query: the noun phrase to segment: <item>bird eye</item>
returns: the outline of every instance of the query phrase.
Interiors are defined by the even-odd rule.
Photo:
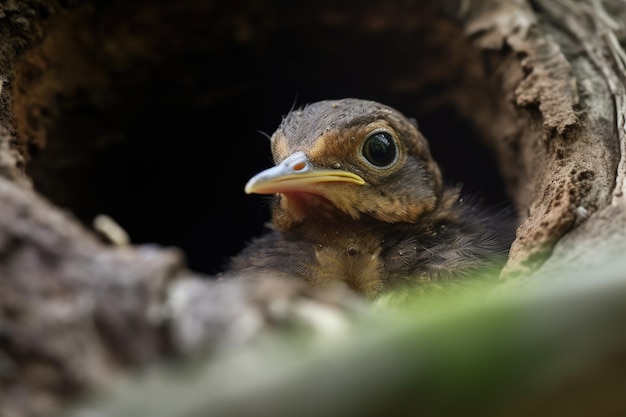
[[[392,164],[397,159],[397,148],[395,143],[390,134],[386,132],[375,132],[365,139],[361,148],[361,152],[363,156],[368,162],[377,167],[386,167]]]

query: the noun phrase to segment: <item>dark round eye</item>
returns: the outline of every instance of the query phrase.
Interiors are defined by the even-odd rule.
[[[394,162],[397,156],[397,148],[394,141],[389,133],[385,132],[376,132],[365,139],[362,146],[361,151],[362,155],[368,162],[377,167],[384,167],[388,166]]]

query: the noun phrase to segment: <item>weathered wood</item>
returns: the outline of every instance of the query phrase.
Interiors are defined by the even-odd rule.
[[[149,309],[160,302],[167,280],[176,274],[182,264],[181,256],[176,251],[165,251],[154,248],[111,248],[99,243],[94,236],[79,226],[74,218],[54,207],[30,190],[19,187],[0,177],[0,204],[2,208],[0,219],[0,341],[0,353],[3,372],[0,380],[4,388],[0,391],[1,415],[16,415],[47,414],[65,401],[83,391],[109,382],[131,363],[146,363],[163,354],[165,349],[160,333],[161,323],[150,318]]]
[[[520,2],[513,8],[510,4],[473,19],[468,25],[469,35],[475,34],[479,45],[500,44],[500,49],[506,44],[520,59],[518,63],[524,74],[512,93],[519,113],[533,107],[538,110],[543,129],[529,136],[525,126],[519,126],[526,133],[518,142],[526,174],[518,179],[521,184],[532,184],[533,201],[529,201],[527,217],[518,230],[518,236],[512,248],[509,269],[520,268],[526,272],[537,269],[546,258],[555,243],[578,225],[586,221],[595,222],[594,213],[615,203],[616,172],[623,163],[620,150],[624,142],[622,124],[619,120],[624,109],[620,104],[624,84],[615,80],[623,78],[622,60],[615,54],[616,32],[623,31],[624,21],[609,23],[601,2],[534,1],[527,4]],[[505,77],[520,75],[519,69],[511,69]]]
[[[85,392],[110,384],[126,372],[174,355],[190,354],[200,350],[241,344],[272,326],[297,320],[310,321],[297,313],[302,299],[329,311],[346,311],[357,300],[342,292],[313,292],[304,285],[286,285],[270,277],[244,277],[216,282],[186,270],[181,253],[174,249],[165,249],[154,246],[113,247],[100,243],[93,234],[79,226],[75,218],[53,206],[32,191],[0,178],[0,334],[0,386],[0,416],[49,415],[61,405]]]

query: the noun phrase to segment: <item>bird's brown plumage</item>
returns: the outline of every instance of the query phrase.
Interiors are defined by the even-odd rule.
[[[287,278],[303,279],[315,286],[342,282],[368,296],[378,295],[384,288],[397,284],[439,280],[462,279],[478,271],[497,271],[505,258],[512,237],[496,212],[485,211],[461,197],[459,188],[444,188],[438,164],[431,157],[428,144],[413,122],[394,109],[376,102],[357,99],[343,99],[316,102],[289,113],[271,138],[272,152],[276,166],[253,177],[246,187],[246,192],[275,194],[272,209],[272,230],[249,244],[241,253],[232,259],[230,271],[270,271]]]

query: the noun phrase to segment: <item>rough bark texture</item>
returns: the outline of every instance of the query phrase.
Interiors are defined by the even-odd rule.
[[[531,198],[524,201],[522,208],[527,209],[527,217],[519,228],[516,241],[512,247],[508,272],[535,270],[544,261],[556,242],[568,232],[611,203],[616,183],[616,172],[622,158],[620,150],[622,139],[617,118],[622,112],[616,105],[617,98],[621,95],[619,83],[614,82],[622,70],[614,64],[621,62],[614,49],[617,40],[607,21],[603,5],[598,2],[582,3],[548,1],[526,4],[512,2],[499,7],[495,6],[487,13],[471,21],[467,28],[470,35],[474,35],[477,43],[484,48],[502,48],[506,46],[521,59],[511,67],[504,69],[503,75],[515,87],[511,98],[518,109],[537,108],[542,126],[532,133],[522,126],[523,136],[516,141],[521,151],[518,156],[528,172],[518,180],[522,184],[532,184]],[[602,57],[599,51],[609,51],[609,58]],[[623,22],[613,24],[613,29],[619,29]]]
[[[240,277],[236,280],[216,282],[186,270],[181,253],[174,249],[162,249],[154,246],[110,247],[98,241],[97,237],[80,226],[74,217],[56,208],[29,189],[23,189],[0,177],[0,200],[3,210],[0,220],[0,254],[0,361],[2,365],[0,399],[0,416],[46,415],[83,393],[111,383],[130,369],[137,368],[174,355],[189,354],[202,349],[236,345],[252,338],[266,327],[292,322],[298,315],[299,300],[307,299],[330,311],[340,308],[346,313],[353,302],[344,292],[313,292],[304,286],[288,286],[270,277]]]
[[[322,292],[285,285],[266,276],[223,281],[191,270],[182,251],[149,244],[110,245],[92,229],[91,220],[99,213],[112,214],[130,228],[150,217],[153,209],[167,207],[153,218],[140,240],[150,243],[161,229],[163,245],[177,244],[172,230],[207,222],[203,210],[211,217],[204,239],[217,251],[226,232],[239,243],[250,235],[229,230],[228,223],[247,229],[246,210],[238,208],[241,185],[259,163],[267,143],[250,143],[249,132],[237,131],[240,118],[253,118],[256,128],[276,125],[281,118],[271,105],[272,88],[284,82],[295,88],[284,93],[292,100],[297,86],[311,84],[305,99],[319,98],[315,94],[372,98],[414,113],[433,131],[451,121],[469,125],[494,158],[507,195],[516,208],[520,223],[503,279],[531,276],[577,262],[594,264],[583,255],[593,246],[618,255],[625,249],[626,209],[626,4],[619,0],[526,0],[362,2],[327,3],[242,2],[223,5],[200,0],[116,2],[33,0],[0,3],[0,381],[0,415],[24,417],[50,414],[83,393],[106,384],[127,371],[168,357],[247,341],[265,329],[303,316],[302,299],[323,309],[349,311],[361,304],[341,291]],[[453,135],[461,154],[480,146],[465,129]],[[251,167],[251,171],[232,172],[228,182],[214,161],[225,156],[228,169]],[[193,201],[192,196],[224,193],[220,205],[213,197]],[[234,150],[250,146],[243,157]],[[444,108],[444,121],[434,117]]]

